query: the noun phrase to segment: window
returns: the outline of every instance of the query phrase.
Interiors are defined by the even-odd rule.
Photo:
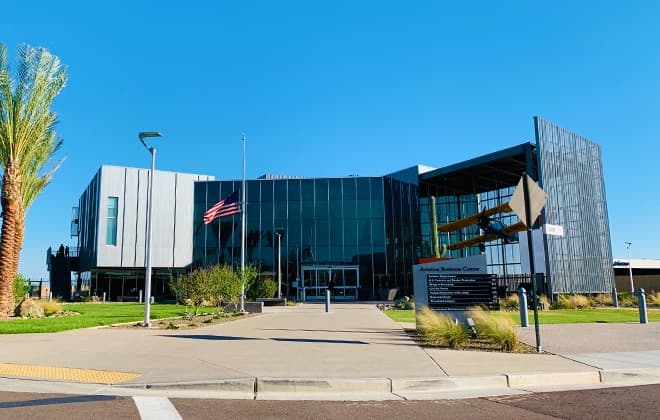
[[[118,197],[108,197],[107,208],[106,245],[111,245],[115,246],[117,243],[117,226],[118,204]]]

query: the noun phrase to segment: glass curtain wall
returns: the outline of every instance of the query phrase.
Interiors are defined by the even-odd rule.
[[[423,250],[422,257],[427,258],[433,257],[433,240],[432,223],[433,217],[432,213],[433,205],[432,201],[435,201],[436,221],[437,226],[452,222],[467,216],[477,213],[478,205],[478,200],[476,195],[453,195],[449,196],[441,196],[425,197],[420,199],[422,246]],[[440,248],[443,244],[447,245],[465,240],[478,235],[479,231],[477,225],[472,225],[453,232],[447,232],[439,233],[438,242]],[[448,250],[444,258],[460,258],[479,254],[478,247],[470,247],[457,250]]]
[[[436,217],[436,222],[438,226],[458,220],[509,201],[516,187],[506,187],[477,194],[449,195],[441,195],[435,196],[438,192],[433,186],[425,185],[424,192],[427,196],[420,199],[422,247],[422,258],[433,258],[432,210],[435,205]],[[502,279],[521,276],[521,268],[520,252],[518,242],[506,244],[501,239],[484,243],[484,251],[487,256],[488,272],[497,275]],[[447,245],[475,237],[482,234],[477,223],[455,231],[439,233],[438,243]],[[476,245],[466,248],[447,251],[444,258],[461,258],[478,255],[483,251]],[[519,221],[516,215],[511,212],[497,214],[491,217],[507,226],[513,225]]]
[[[501,279],[520,277],[521,272],[520,246],[518,241],[507,243],[501,239],[496,240],[485,243],[485,252],[487,256],[488,272],[491,274],[495,274]],[[495,207],[501,204],[509,202],[516,186],[514,186],[486,192],[479,195],[480,211]],[[500,213],[490,217],[506,226],[510,226],[518,222],[519,218],[512,212]]]
[[[418,190],[416,186],[381,177],[347,177],[343,178],[292,179],[261,179],[247,180],[246,261],[257,266],[262,276],[277,279],[277,233],[280,233],[283,293],[292,296],[297,292],[290,286],[300,277],[300,265],[357,265],[359,270],[359,298],[376,298],[381,288],[398,287],[408,293],[412,291],[411,266],[419,255],[414,244],[419,232]],[[240,266],[240,215],[232,216],[204,225],[201,217],[208,208],[240,187],[240,181],[211,181],[195,183],[193,266],[207,266],[215,264],[228,264],[236,267]]]

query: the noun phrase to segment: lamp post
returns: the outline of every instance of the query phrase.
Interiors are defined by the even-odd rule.
[[[155,167],[156,149],[145,142],[145,138],[151,138],[162,137],[162,134],[158,132],[140,132],[138,136],[141,142],[150,153],[151,155],[151,165],[148,202],[147,219],[146,258],[147,258],[145,276],[145,299],[144,320],[143,327],[150,327],[151,282],[152,260],[151,244],[152,234],[153,188],[154,183]]]
[[[635,291],[634,287],[632,269],[632,265],[630,257],[630,247],[632,243],[630,242],[624,242],[627,246],[628,261],[629,271],[630,282],[631,292],[633,296],[635,292]]]
[[[277,256],[278,260],[278,270],[277,274],[278,282],[278,298],[282,298],[281,287],[281,233],[277,230],[276,229],[274,233],[277,235],[278,243],[278,252]]]

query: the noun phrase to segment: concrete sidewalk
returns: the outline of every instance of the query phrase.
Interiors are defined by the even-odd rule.
[[[572,358],[549,354],[514,354],[424,349],[416,345],[399,325],[380,312],[373,304],[333,304],[331,313],[325,313],[321,304],[306,304],[294,307],[272,307],[260,316],[184,331],[108,328],[88,329],[49,334],[0,335],[0,363],[104,370],[136,373],[140,376],[112,388],[59,382],[19,380],[15,378],[0,379],[0,387],[70,390],[75,393],[108,393],[165,392],[237,398],[266,398],[327,399],[329,392],[336,399],[376,399],[401,398],[435,398],[448,395],[476,395],[484,392],[489,395],[523,392],[536,386],[599,386],[602,382],[602,367],[596,362],[587,364],[571,351]],[[563,326],[543,326],[543,337],[547,337],[547,348],[566,346],[565,341],[574,342]],[[660,341],[645,344],[647,367],[654,368],[659,356],[647,347],[660,350]],[[634,343],[636,334],[647,334],[649,330],[633,328],[618,330]],[[595,325],[575,332],[580,337],[601,332]],[[654,371],[644,371],[635,379],[654,382]],[[620,361],[616,368],[641,368]],[[532,328],[521,333],[526,341],[529,332]],[[550,333],[550,327],[558,327],[556,334]],[[628,353],[637,354],[637,350],[628,348]]]

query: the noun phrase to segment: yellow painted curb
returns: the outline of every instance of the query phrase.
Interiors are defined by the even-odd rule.
[[[128,372],[122,372],[84,369],[31,365],[9,364],[0,363],[0,375],[7,375],[15,377],[30,378],[50,379],[84,383],[92,383],[113,385],[140,377],[142,375]]]

